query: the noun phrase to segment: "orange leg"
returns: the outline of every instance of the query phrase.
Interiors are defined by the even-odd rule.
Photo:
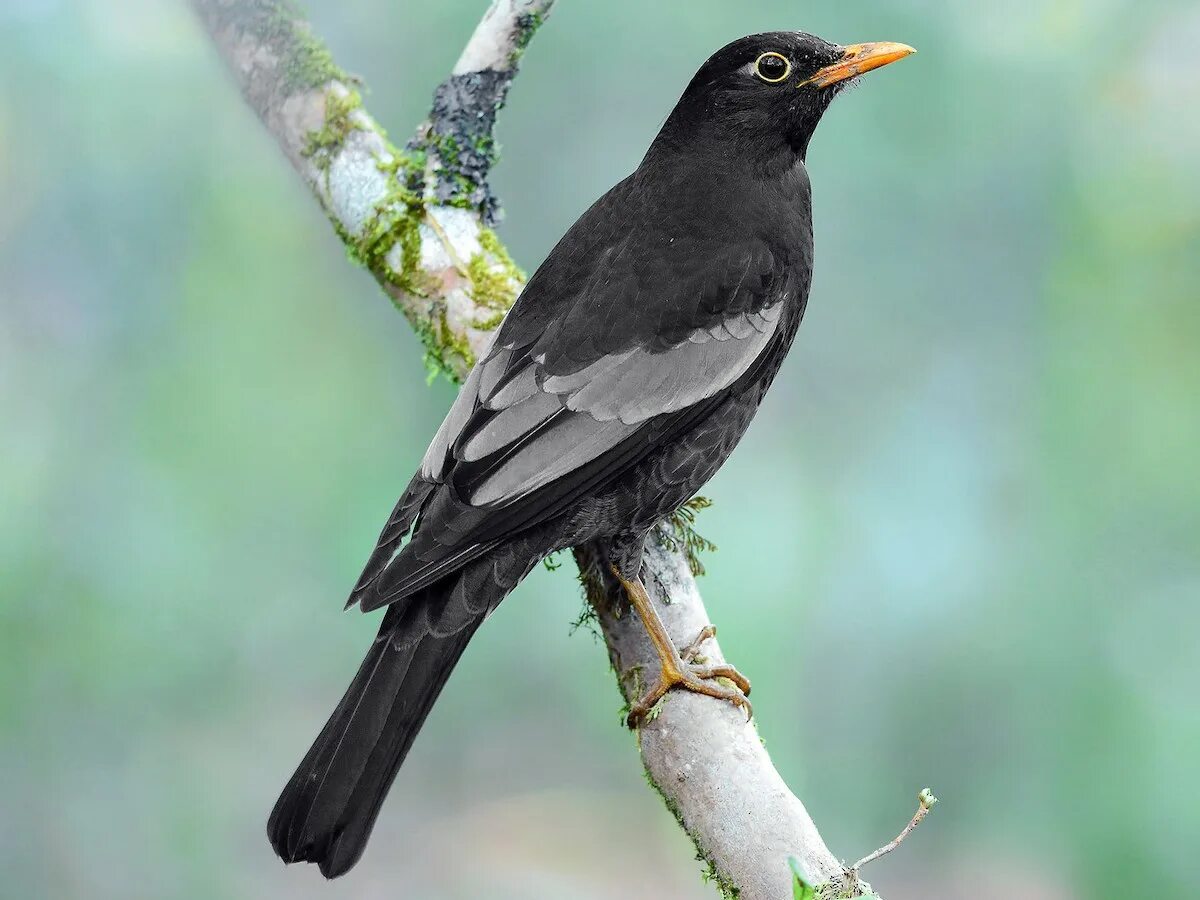
[[[677,687],[726,701],[746,710],[748,716],[753,715],[747,696],[750,692],[750,682],[732,666],[703,666],[692,663],[702,642],[715,634],[715,627],[708,625],[682,655],[673,643],[646,590],[640,579],[626,580],[614,567],[613,572],[624,589],[632,606],[638,613],[658,654],[661,668],[658,679],[646,694],[632,706],[627,721],[630,728],[638,726],[653,706],[672,688]],[[733,684],[732,688],[719,683],[715,679],[724,679]]]

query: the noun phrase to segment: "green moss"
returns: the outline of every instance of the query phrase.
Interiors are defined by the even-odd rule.
[[[703,576],[706,570],[700,558],[700,553],[717,551],[716,545],[699,534],[695,529],[695,521],[699,512],[710,507],[713,502],[706,498],[698,496],[691,499],[659,526],[658,533],[662,545],[671,552],[682,551],[687,559],[691,571],[694,576]]]
[[[509,278],[522,283],[526,281],[528,277],[525,271],[516,264],[492,228],[483,227],[480,232],[479,241],[484,250],[492,255],[504,268]]]
[[[508,60],[510,68],[515,68],[518,64],[533,37],[546,20],[547,14],[543,12],[531,12],[517,17],[516,30],[514,49],[510,52]]]
[[[682,813],[675,801],[664,793],[652,776],[648,769],[643,768],[643,777],[647,784],[660,798],[668,810],[676,819],[682,828],[684,826]]]
[[[424,323],[417,329],[425,347],[424,362],[427,372],[427,379],[431,384],[440,374],[456,384],[461,382],[460,371],[468,371],[474,366],[475,357],[465,336],[457,333],[449,326],[444,305],[439,301],[433,314],[431,323]]]
[[[714,861],[702,848],[688,829],[684,820],[681,810],[674,800],[665,793],[651,775],[648,769],[644,768],[643,775],[647,784],[660,798],[669,812],[673,815],[680,827],[693,841],[697,861],[702,864],[701,878],[704,883],[714,885],[725,900],[735,900],[739,897],[740,889],[722,873]]]
[[[456,383],[475,361],[467,337],[450,327],[444,302],[420,266],[421,244],[420,227],[427,215],[425,180],[430,151],[438,157],[439,174],[459,189],[438,203],[479,211],[472,198],[479,188],[457,170],[461,158],[482,155],[494,160],[495,144],[490,135],[475,137],[470,145],[460,146],[453,137],[428,134],[404,151],[389,147],[389,159],[377,165],[387,177],[386,191],[360,230],[353,234],[331,217],[332,226],[344,242],[348,257],[368,270],[384,285],[425,345],[424,362],[431,380],[442,374]],[[336,65],[328,49],[312,32],[293,4],[284,0],[242,0],[218,13],[222,23],[252,35],[281,60],[281,92],[290,93],[340,82],[348,88],[326,90],[322,127],[307,134],[302,153],[327,179],[331,164],[353,130],[367,128],[387,142],[386,134],[373,123],[364,126],[354,115],[363,106],[360,92],[349,87],[359,82]],[[471,282],[468,292],[484,313],[472,326],[483,331],[496,327],[515,298],[524,277],[493,232],[485,229],[481,237],[482,250],[464,269]]]
[[[468,294],[476,304],[492,313],[473,324],[479,330],[490,330],[497,327],[514,302],[526,276],[516,265],[493,231],[485,226],[480,233],[481,252],[474,255],[466,266],[471,283]]]
[[[318,87],[333,81],[354,82],[352,78],[336,64],[329,49],[313,35],[307,23],[293,19],[292,36],[292,52],[288,55],[285,71],[285,85],[292,91]]]
[[[455,136],[442,134],[431,128],[424,137],[424,146],[428,151],[432,151],[443,166],[455,166],[459,163],[460,148]],[[448,170],[439,168],[439,174],[449,174]]]
[[[598,573],[580,565],[578,577],[585,596],[585,600],[588,606],[597,612],[607,604],[607,597],[604,585]]]
[[[450,326],[445,305],[420,267],[421,239],[420,227],[428,214],[423,190],[428,155],[424,148],[394,151],[390,162],[378,164],[380,171],[387,175],[387,190],[359,236],[343,235],[351,258],[406,296],[427,299],[431,307],[418,313],[407,305],[400,305],[425,347],[424,362],[430,382],[441,375],[456,383],[474,365],[475,357],[466,336]],[[497,326],[511,306],[525,277],[493,231],[484,227],[480,234],[481,250],[465,267],[470,283],[467,293],[486,314],[470,324],[477,330],[489,330]],[[325,128],[309,137],[313,158],[329,160],[355,126],[350,114],[362,104],[356,92],[327,109]],[[393,265],[395,246],[400,245],[398,265]]]
[[[254,35],[260,43],[270,46],[284,62],[283,88],[288,93],[321,86],[335,80],[350,83],[354,81],[346,72],[336,65],[329,50],[312,32],[310,27],[293,4],[282,0],[242,0],[221,14],[235,26]]]
[[[362,106],[361,94],[357,91],[352,90],[344,94],[332,90],[325,93],[325,113],[322,129],[307,133],[305,147],[301,152],[304,157],[311,159],[318,169],[327,173],[332,160],[343,147],[348,136],[356,127],[352,114]]]
[[[701,850],[697,849],[696,859],[704,865],[701,875],[702,881],[706,884],[713,884],[725,900],[736,900],[740,895],[740,889],[725,877],[717,867],[713,860],[706,855]]]
[[[816,894],[817,900],[853,900],[857,898],[864,900],[879,900],[868,883],[856,877],[847,877],[824,883],[816,888]]]
[[[584,600],[580,611],[571,627],[571,634],[585,627],[597,639],[601,639],[600,620],[600,610],[606,607],[608,602],[603,581],[593,562],[593,558],[577,549],[573,553],[577,566],[577,577],[583,592]],[[629,713],[627,703],[623,714]],[[619,681],[621,673],[616,673]]]
[[[387,189],[358,235],[343,235],[350,258],[367,268],[379,278],[416,296],[424,296],[427,290],[419,269],[420,241],[419,226],[425,210],[408,182],[410,160],[398,154],[390,163],[381,163],[378,168],[388,176]],[[401,264],[397,273],[389,264],[388,258],[397,243],[402,247]]]
[[[473,144],[474,150],[480,156],[488,158],[494,162],[497,157],[499,147],[492,135],[488,134],[475,136]]]
[[[473,181],[464,170],[462,163],[464,148],[454,135],[442,133],[431,127],[422,138],[423,150],[432,153],[437,163],[434,174],[438,183],[453,185],[453,189],[440,195],[439,202],[454,207],[477,211],[477,205],[472,198],[480,191],[481,185]],[[496,160],[495,143],[490,136],[476,138],[473,145],[477,150],[482,147],[483,158],[473,161],[473,167],[483,166],[488,171]]]
[[[378,165],[387,178],[386,191],[361,229],[351,235],[337,220],[332,224],[346,245],[348,258],[368,269],[385,286],[425,345],[424,362],[431,380],[441,374],[456,382],[473,364],[475,358],[465,335],[450,327],[445,306],[420,266],[421,244],[420,227],[427,217],[424,180],[430,150],[438,156],[440,171],[460,189],[444,203],[474,210],[470,195],[477,187],[455,169],[464,150],[453,137],[433,136],[403,152],[392,148],[389,160]],[[314,36],[293,5],[281,0],[244,0],[226,13],[227,20],[274,50],[284,65],[282,90],[289,93],[322,86],[334,81],[356,83],[335,62],[327,47]],[[486,313],[471,325],[483,331],[496,327],[511,306],[524,277],[493,232],[485,229],[481,237],[481,251],[465,267],[471,299]],[[353,131],[363,127],[354,115],[363,106],[360,91],[332,89],[326,92],[322,127],[309,133],[301,153],[328,177],[329,167]],[[478,137],[465,153],[495,155],[495,144],[490,135]],[[407,297],[428,301],[427,305],[402,302]],[[386,136],[373,124],[370,128],[386,141]]]
[[[799,860],[793,856],[789,856],[786,861],[792,876],[794,900],[853,900],[858,897],[864,900],[879,900],[868,883],[860,879],[857,872],[845,869],[842,876],[818,885],[813,885]]]
[[[569,628],[569,634],[573,635],[581,629],[588,631],[597,642],[602,640],[599,622],[599,617],[595,609],[589,604],[585,603],[577,616],[572,622]],[[626,715],[629,709],[625,709]]]
[[[371,272],[379,281],[396,289],[392,296],[425,346],[424,363],[431,381],[441,374],[455,382],[474,364],[474,357],[466,338],[450,328],[444,303],[436,294],[435,287],[420,267],[421,241],[420,227],[428,213],[421,193],[425,159],[422,152],[392,150],[390,160],[379,163],[377,168],[387,176],[387,189],[359,234],[351,234],[335,220],[333,225],[346,245],[348,258]],[[398,301],[403,296],[427,300],[430,308],[421,311]],[[392,259],[397,245],[400,249],[399,260]],[[343,110],[334,109],[335,122]],[[329,130],[335,134],[344,134],[335,127]],[[322,147],[335,146],[316,141]]]
[[[765,739],[759,730],[757,717],[753,717],[750,721],[751,726],[755,733],[755,735],[761,746],[765,749],[766,747]]]

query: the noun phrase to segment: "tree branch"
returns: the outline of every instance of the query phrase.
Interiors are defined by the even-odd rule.
[[[352,256],[368,268],[425,341],[428,365],[460,380],[522,287],[523,278],[490,228],[499,211],[486,179],[495,156],[492,128],[525,47],[555,0],[494,0],[447,80],[436,91],[431,115],[405,149],[395,147],[362,106],[355,80],[342,71],[293,8],[280,0],[190,0],[247,99],[321,204]],[[847,873],[823,842],[812,819],[775,770],[754,726],[733,706],[684,692],[668,694],[657,716],[638,731],[638,743],[648,777],[692,839],[712,878],[725,893],[746,900],[778,900],[792,895],[788,856],[795,856],[815,881],[843,886]],[[644,629],[596,574],[593,554],[587,547],[575,550],[623,695],[631,701],[658,664]],[[650,540],[647,555],[647,584],[676,643],[686,645],[710,622],[684,551]],[[715,638],[702,648],[713,665],[724,661]]]

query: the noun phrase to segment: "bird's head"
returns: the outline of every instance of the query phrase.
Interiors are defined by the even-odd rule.
[[[714,151],[769,161],[788,151],[802,160],[817,124],[834,97],[860,75],[916,52],[905,44],[881,42],[841,46],[802,32],[771,32],[746,36],[727,45],[707,60],[691,81],[656,140],[678,148],[698,140],[711,144]]]

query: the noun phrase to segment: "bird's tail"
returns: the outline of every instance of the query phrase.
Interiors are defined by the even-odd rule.
[[[489,578],[472,578],[468,569],[388,608],[378,635],[346,693],[278,799],[268,821],[268,834],[275,851],[285,862],[314,861],[326,877],[333,878],[346,872],[358,861],[364,849],[386,793],[433,704],[476,629],[507,591]]]

